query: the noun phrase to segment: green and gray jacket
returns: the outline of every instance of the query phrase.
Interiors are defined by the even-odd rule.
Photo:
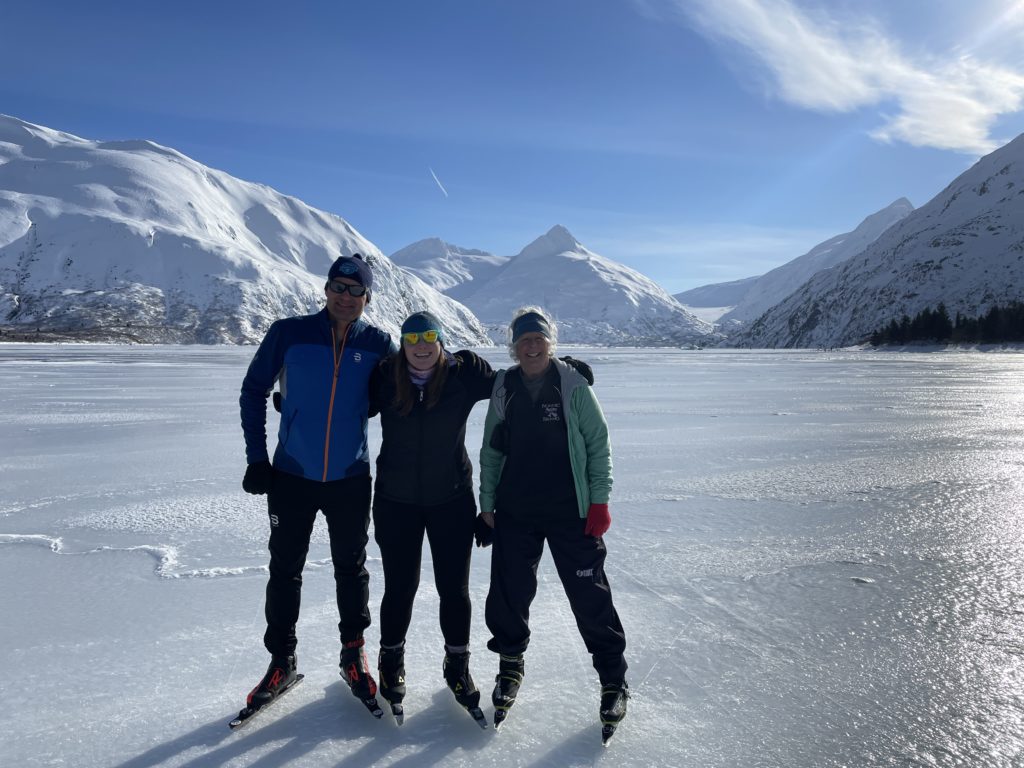
[[[608,427],[602,410],[586,379],[572,367],[557,359],[551,359],[560,374],[563,411],[566,415],[570,460],[581,518],[586,518],[590,503],[608,503],[612,482],[612,463]],[[500,481],[505,460],[504,454],[490,444],[495,430],[504,420],[507,391],[504,382],[506,370],[497,372],[485,421],[483,443],[480,454],[480,508],[482,512],[493,512],[496,504],[496,490]]]

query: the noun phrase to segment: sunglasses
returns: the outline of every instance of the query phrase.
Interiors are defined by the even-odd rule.
[[[437,341],[439,336],[439,331],[435,330],[428,330],[421,332],[410,332],[402,334],[402,338],[407,345],[416,345],[420,339],[427,343],[433,343]]]
[[[366,287],[360,284],[348,284],[337,282],[332,282],[328,285],[331,291],[338,294],[343,294],[347,292],[354,297],[360,297],[366,294]]]

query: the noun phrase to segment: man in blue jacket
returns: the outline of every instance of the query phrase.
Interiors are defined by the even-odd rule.
[[[279,320],[272,324],[250,364],[241,388],[240,407],[248,466],[242,484],[247,493],[268,495],[270,571],[265,607],[267,627],[263,642],[273,658],[265,676],[249,695],[246,704],[252,711],[265,705],[296,681],[296,625],[299,614],[302,573],[316,516],[322,510],[327,521],[340,617],[341,672],[355,695],[379,718],[381,713],[376,701],[376,684],[368,670],[362,631],[371,623],[368,602],[368,573],[365,568],[371,489],[367,434],[369,376],[378,362],[395,348],[388,334],[360,318],[370,299],[373,277],[368,264],[357,254],[338,258],[331,266],[325,288],[326,307],[316,314]],[[279,387],[281,415],[277,447],[271,463],[267,450],[266,422],[267,400],[276,383]]]

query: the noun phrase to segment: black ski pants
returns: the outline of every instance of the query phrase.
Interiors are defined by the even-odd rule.
[[[537,590],[537,571],[546,540],[580,632],[602,684],[623,681],[627,667],[624,656],[626,642],[624,630],[613,604],[611,590],[604,571],[606,549],[603,540],[584,534],[585,520],[577,517],[563,517],[548,519],[527,519],[499,510],[495,516],[490,586],[485,609],[486,624],[493,635],[487,648],[500,654],[515,655],[525,652],[530,641],[529,610]]]
[[[267,625],[263,643],[273,656],[293,654],[297,645],[296,626],[299,615],[303,570],[317,513],[322,510],[327,521],[340,620],[339,630],[342,643],[359,638],[370,623],[368,592],[369,575],[365,567],[369,522],[371,481],[369,474],[325,483],[311,480],[275,470],[272,487],[267,497],[270,522],[270,577],[267,585],[265,610]]]
[[[471,605],[468,586],[474,537],[475,501],[470,491],[446,503],[429,506],[402,503],[375,496],[373,505],[374,535],[380,549],[385,582],[380,615],[381,645],[394,646],[404,642],[411,621],[414,599],[419,586],[424,533],[429,541],[435,584],[440,600],[439,614],[441,631],[447,647],[468,646],[470,637]]]

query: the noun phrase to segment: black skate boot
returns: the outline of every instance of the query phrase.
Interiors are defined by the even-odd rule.
[[[399,726],[404,722],[404,708],[402,702],[406,693],[404,659],[404,640],[401,645],[391,648],[381,648],[378,660],[378,666],[381,695],[390,703],[392,712]]]
[[[340,660],[341,674],[354,694],[364,704],[374,717],[381,718],[383,713],[376,700],[377,686],[369,670],[364,648],[365,642],[362,637],[343,645]]]
[[[303,675],[297,673],[296,655],[292,655],[273,657],[270,665],[262,680],[248,695],[246,699],[246,706],[228,723],[231,729],[239,728],[247,722],[260,711],[274,702],[303,679]]]
[[[273,657],[266,673],[260,683],[247,695],[246,704],[250,709],[256,710],[268,704],[281,693],[295,683],[297,676],[297,657],[293,654],[287,656]]]
[[[495,708],[494,719],[495,728],[498,729],[507,716],[509,710],[514,703],[523,678],[525,667],[522,653],[512,656],[501,654],[499,665],[499,673],[496,677],[496,684],[492,694],[492,702]]]
[[[480,694],[469,672],[468,666],[470,655],[470,651],[454,652],[447,649],[443,664],[443,672],[446,682],[453,693],[457,702],[466,709],[478,724],[483,728],[488,727],[487,720],[479,706]]]
[[[614,734],[618,725],[626,715],[629,692],[627,683],[623,681],[616,683],[603,684],[601,693],[600,716],[602,727],[602,741],[605,746]]]

